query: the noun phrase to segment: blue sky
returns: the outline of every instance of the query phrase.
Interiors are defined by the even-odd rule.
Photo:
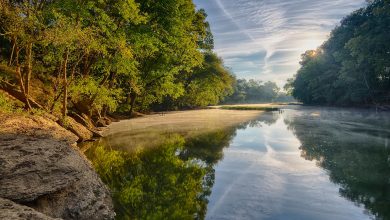
[[[279,86],[283,86],[287,78],[292,77],[299,67],[300,56],[304,51],[316,48],[326,40],[330,32],[339,22],[342,18],[365,4],[365,0],[193,0],[197,7],[206,9],[214,37],[215,45],[215,50],[224,60],[226,66],[230,67],[239,78],[251,78],[276,82]]]

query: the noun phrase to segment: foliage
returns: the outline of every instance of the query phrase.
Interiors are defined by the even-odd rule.
[[[77,103],[84,102],[88,103],[90,111],[102,112],[103,107],[107,107],[110,110],[115,110],[117,107],[120,100],[122,94],[120,88],[116,89],[109,89],[105,87],[100,86],[99,83],[92,78],[86,78],[84,79],[78,79],[76,83],[70,88],[70,98],[73,103]]]
[[[257,80],[236,79],[234,86],[234,93],[226,98],[224,102],[229,104],[242,103],[255,103],[274,102],[285,101],[283,102],[295,101],[284,93],[283,93],[277,85],[273,82],[268,81],[264,83],[264,82]]]
[[[205,59],[202,66],[195,69],[194,73],[186,79],[184,83],[185,89],[185,93],[179,101],[181,106],[188,107],[194,107],[198,106],[203,107],[210,105],[216,105],[226,97],[232,93],[232,85],[234,79],[232,75],[223,65],[222,59],[218,57],[213,53],[209,52],[205,54]]]
[[[13,72],[4,78],[10,83],[17,86],[22,95],[21,100],[31,109],[30,100],[39,101],[44,108],[56,113],[60,110],[64,118],[69,107],[73,112],[84,113],[93,118],[98,118],[119,108],[123,110],[149,110],[155,104],[170,100],[177,107],[206,105],[218,102],[229,93],[232,82],[231,77],[219,58],[211,52],[213,45],[213,38],[209,24],[206,20],[207,14],[203,9],[197,10],[191,0],[170,0],[166,1],[138,0],[104,0],[98,1],[90,0],[82,1],[70,0],[48,1],[20,1],[0,0],[0,60]],[[198,98],[198,93],[202,93],[203,99]]]
[[[330,38],[320,47],[316,50],[308,51],[302,55],[301,67],[294,78],[289,80],[285,87],[290,91],[293,96],[304,103],[311,104],[349,105],[366,104],[373,104],[390,103],[390,36],[388,32],[388,28],[390,24],[390,3],[386,0],[370,1],[367,7],[357,10],[342,20],[340,25],[332,31]]]
[[[208,29],[209,25],[205,21],[206,15],[204,10],[195,11],[195,7],[191,0],[170,0],[168,1],[139,1],[140,9],[148,14],[149,19],[146,24],[136,28],[135,35],[131,38],[136,41],[134,47],[136,55],[136,59],[139,64],[139,77],[137,81],[132,83],[136,84],[137,90],[130,91],[133,100],[137,98],[136,104],[143,110],[154,103],[161,103],[168,98],[175,100],[184,94],[184,84],[178,79],[182,79],[184,75],[191,75],[195,68],[201,65],[204,59],[201,49],[213,48],[209,39],[212,36]]]
[[[9,99],[6,95],[1,92],[0,93],[0,111],[5,112],[11,112],[13,111],[15,106],[14,105]]]

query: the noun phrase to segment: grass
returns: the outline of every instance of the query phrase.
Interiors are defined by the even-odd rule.
[[[10,113],[14,111],[15,109],[15,104],[13,102],[5,93],[1,92],[0,93],[0,111],[7,113]]]
[[[277,111],[280,109],[275,107],[258,106],[221,106],[220,109],[229,110],[250,110],[267,111]]]

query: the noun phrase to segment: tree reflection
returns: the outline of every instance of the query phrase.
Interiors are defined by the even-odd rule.
[[[180,135],[170,135],[164,143],[159,147],[151,149],[146,149],[131,153],[117,150],[111,150],[106,146],[98,145],[89,149],[86,154],[103,180],[112,190],[118,219],[204,219],[207,209],[208,200],[215,178],[214,165],[223,158],[223,148],[228,146],[235,133],[236,129],[232,128],[198,136],[186,141]]]
[[[301,116],[288,118],[284,121],[301,142],[302,157],[308,160],[316,160],[318,165],[329,171],[331,181],[340,186],[339,193],[344,197],[352,201],[358,205],[364,205],[365,209],[369,212],[377,219],[390,219],[390,151],[387,145],[390,136],[388,130],[383,128],[389,125],[389,120],[378,120],[381,124],[376,125],[372,124],[372,120],[366,121],[359,117],[355,118],[349,116],[337,119],[324,118],[314,119],[306,116]]]

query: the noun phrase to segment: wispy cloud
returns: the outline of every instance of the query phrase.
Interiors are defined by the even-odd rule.
[[[324,1],[311,0],[193,0],[199,8],[205,8],[214,34],[216,52],[225,59],[225,64],[233,69],[237,77],[253,78],[275,81],[282,86],[286,79],[294,74],[299,67],[300,54],[309,49],[314,49],[326,39],[329,33],[338,23],[341,18],[364,5],[366,0],[330,0]]]

